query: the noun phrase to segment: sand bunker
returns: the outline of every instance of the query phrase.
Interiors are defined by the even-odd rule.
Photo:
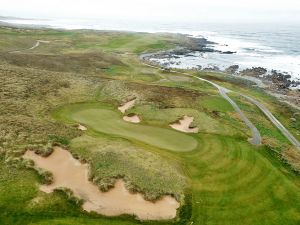
[[[86,131],[88,129],[86,127],[80,124],[78,125],[78,129],[82,131]]]
[[[101,192],[98,187],[88,180],[88,164],[82,164],[77,160],[72,157],[71,153],[59,147],[55,147],[53,153],[48,157],[42,157],[36,154],[32,151],[27,151],[23,157],[27,159],[32,159],[37,167],[50,171],[53,175],[54,179],[53,183],[49,185],[41,185],[40,190],[49,193],[55,189],[61,187],[71,189],[76,197],[84,200],[83,209],[89,212],[94,211],[101,214],[109,216],[115,216],[125,214],[135,215],[142,220],[162,220],[176,218],[176,211],[180,204],[171,196],[165,196],[154,203],[149,201],[146,201],[141,194],[132,194],[126,189],[123,181],[119,179],[116,183],[114,188],[107,192]]]
[[[123,117],[123,120],[127,122],[135,123],[139,123],[141,121],[138,115],[134,114],[130,115],[128,115]],[[118,110],[119,110],[124,114],[126,111],[134,106],[136,99],[134,99],[130,101],[119,107],[118,106]]]
[[[135,115],[132,115],[124,116],[123,119],[125,121],[133,123],[140,123],[141,120],[140,120],[139,116],[134,114]]]
[[[118,106],[118,110],[119,110],[123,113],[127,112],[126,111],[134,106],[136,99],[134,99],[130,101],[119,107]]]
[[[198,133],[199,129],[200,128],[194,127],[196,128],[190,128],[190,124],[192,123],[194,119],[193,117],[185,116],[184,115],[183,119],[179,120],[179,122],[171,124],[170,125],[173,129],[184,132],[189,133]]]

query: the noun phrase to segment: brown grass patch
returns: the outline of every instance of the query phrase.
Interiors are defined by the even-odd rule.
[[[296,149],[293,147],[292,147],[285,150],[282,152],[282,156],[291,166],[295,171],[300,172],[300,151]]]

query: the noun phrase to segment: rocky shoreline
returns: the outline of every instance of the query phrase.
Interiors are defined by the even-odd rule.
[[[276,70],[269,70],[266,68],[260,67],[242,68],[238,65],[231,65],[226,68],[222,69],[215,65],[204,67],[198,65],[190,69],[201,71],[219,72],[227,74],[234,77],[246,79],[255,82],[260,87],[265,89],[269,93],[297,108],[300,109],[300,79],[296,80],[291,80],[291,76],[288,73],[280,72]],[[186,37],[187,39],[176,48],[171,50],[158,52],[157,53],[141,55],[141,59],[158,65],[165,69],[174,68],[180,64],[180,60],[184,57],[194,56],[195,53],[207,53],[230,54],[235,54],[235,52],[227,51],[223,52],[215,49],[211,46],[215,43],[203,38]],[[174,62],[173,59],[177,59],[177,62]]]

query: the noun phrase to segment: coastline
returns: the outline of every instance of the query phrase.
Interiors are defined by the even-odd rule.
[[[214,48],[218,43],[211,41],[203,36],[180,33],[173,33],[182,37],[180,43],[176,43],[177,47],[169,50],[163,50],[152,53],[146,53],[139,56],[143,60],[149,61],[166,69],[190,69],[198,71],[213,72],[222,73],[234,78],[243,79],[253,82],[259,87],[265,90],[269,94],[286,103],[298,110],[300,109],[300,78],[293,80],[290,74],[274,70],[269,70],[263,67],[246,67],[242,68],[238,65],[234,64],[229,64],[228,66],[211,64],[203,57],[208,66],[204,67],[200,65],[195,66],[187,64],[182,66],[180,61],[187,58],[196,57],[196,60],[202,57],[196,54],[204,55],[205,53],[231,56],[236,54],[236,51],[227,49],[228,46],[224,45],[223,48]],[[28,29],[65,30],[92,30],[90,29],[76,29],[56,28],[49,25],[33,24],[21,24],[5,22],[4,23],[5,17],[2,17],[0,21],[0,26],[10,28]],[[100,32],[104,30],[92,29]],[[135,32],[140,33],[137,31],[127,31],[129,32]],[[120,32],[126,32],[126,31],[120,30]],[[27,20],[31,22],[35,20]],[[174,34],[171,32],[165,32],[168,33]],[[175,63],[173,59],[177,60]]]
[[[210,42],[204,38],[197,38],[186,36],[190,41],[186,42],[174,49],[149,54],[143,54],[139,57],[144,60],[162,68],[166,70],[175,69],[185,69],[202,72],[206,72],[219,73],[232,78],[242,79],[253,82],[254,85],[264,90],[269,94],[275,97],[279,100],[288,104],[294,108],[300,111],[300,80],[291,80],[291,76],[284,72],[279,72],[275,70],[268,71],[265,67],[255,67],[243,69],[240,69],[239,65],[231,65],[222,69],[214,65],[210,67],[205,67],[199,66],[195,67],[188,65],[181,67],[181,60],[189,57],[196,52],[201,53],[212,52],[220,54],[236,54],[234,52],[215,50],[209,47]],[[174,63],[174,59],[179,60]]]

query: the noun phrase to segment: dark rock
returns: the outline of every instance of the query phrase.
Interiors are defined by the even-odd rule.
[[[191,53],[192,51],[192,50],[185,48],[179,48],[181,49],[176,49],[171,52],[172,55],[178,55],[176,56],[181,55],[187,55]]]
[[[271,73],[272,74],[267,77],[273,84],[275,84],[278,88],[282,89],[286,89],[290,87],[290,86],[294,86],[296,87],[298,85],[297,82],[293,81],[290,80],[291,76],[287,74],[281,73],[275,70],[272,70]]]
[[[200,70],[202,69],[202,66],[201,65],[197,65],[197,69]]]
[[[235,54],[237,52],[229,51],[226,51],[222,52],[219,53],[223,54]]]
[[[226,68],[224,72],[230,74],[236,74],[237,70],[238,72],[239,66],[240,65],[231,65],[233,66],[228,66],[230,67]]]
[[[253,67],[249,69],[246,69],[240,72],[240,75],[252,76],[253,77],[258,77],[262,75],[265,75],[267,73],[267,69],[266,69],[262,67]]]
[[[212,65],[213,66],[209,66],[205,68],[203,68],[203,70],[208,71],[220,71],[220,68],[218,66]]]

